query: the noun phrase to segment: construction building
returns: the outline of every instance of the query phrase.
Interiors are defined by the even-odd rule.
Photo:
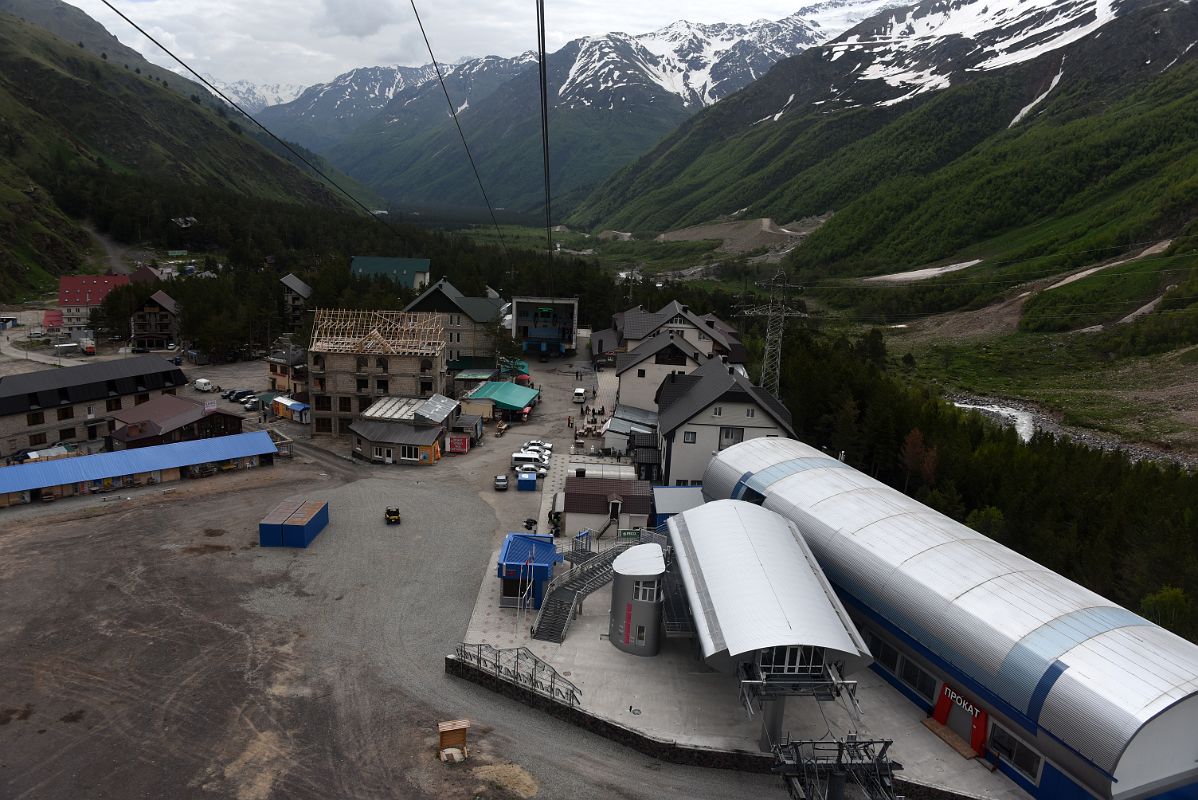
[[[493,360],[495,355],[494,334],[506,304],[500,297],[469,297],[464,295],[445,278],[441,278],[430,286],[403,310],[407,312],[425,312],[439,314],[446,336],[446,358],[451,372],[466,359],[479,358]]]
[[[1193,644],[810,446],[793,440],[760,438],[723,450],[712,460],[702,484],[707,498],[736,498],[776,512],[797,527],[873,653],[875,672],[931,717],[927,725],[960,750],[984,759],[1034,797],[1070,800],[1197,797],[1198,783],[1195,748],[1198,719],[1198,645]]]
[[[97,449],[105,436],[117,428],[114,412],[145,403],[162,394],[172,394],[189,382],[181,369],[160,356],[144,355],[122,359],[0,377],[0,442],[6,456],[60,442],[94,442]]]
[[[444,394],[446,380],[444,331],[438,314],[391,311],[344,310],[319,309],[315,313],[312,337],[308,350],[308,371],[314,435],[351,435],[350,424],[379,398],[394,396],[429,398],[435,394]]]

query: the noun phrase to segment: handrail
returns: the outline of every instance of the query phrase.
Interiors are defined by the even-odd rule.
[[[581,574],[596,563],[596,559],[589,559],[574,566],[569,570],[553,578],[545,585],[542,595],[542,604],[535,617],[530,627],[530,635],[536,631],[548,605],[548,601],[553,591],[575,577]],[[608,553],[614,550],[624,551],[631,546],[631,542],[624,542],[612,541],[610,545],[601,552]],[[576,595],[563,629],[563,637],[581,601]],[[600,558],[600,551],[596,551],[596,558]]]
[[[580,690],[571,682],[560,675],[554,667],[543,660],[526,647],[499,649],[487,644],[473,644],[461,642],[455,648],[455,658],[489,672],[498,678],[527,688],[551,699],[569,706],[580,705]]]

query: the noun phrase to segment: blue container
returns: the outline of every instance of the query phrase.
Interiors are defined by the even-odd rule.
[[[259,525],[260,547],[283,547],[283,525],[303,504],[303,500],[291,500],[282,502],[260,521]]]
[[[537,480],[535,474],[525,473],[517,476],[517,487],[518,491],[536,491],[537,487]]]
[[[282,525],[282,546],[291,547],[306,548],[327,525],[329,518],[328,504],[324,501],[309,500],[303,503]]]

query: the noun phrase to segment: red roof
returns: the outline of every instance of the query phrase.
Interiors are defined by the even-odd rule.
[[[61,328],[63,325],[63,312],[60,310],[50,310],[48,309],[43,312],[43,319],[42,324],[44,328]]]
[[[129,284],[129,275],[74,275],[59,277],[58,306],[93,306],[100,305],[112,288]]]

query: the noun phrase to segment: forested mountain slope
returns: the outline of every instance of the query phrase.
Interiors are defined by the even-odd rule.
[[[209,105],[197,95],[183,95],[148,74],[56,37],[37,26],[6,14],[0,14],[0,181],[4,198],[0,205],[0,292],[44,282],[47,275],[78,268],[87,239],[57,209],[50,197],[79,170],[98,169],[190,184],[224,188],[257,197],[336,208],[346,207],[338,195],[296,167],[268,151],[224,110]],[[186,207],[160,208],[163,216],[185,216],[191,213]]]

